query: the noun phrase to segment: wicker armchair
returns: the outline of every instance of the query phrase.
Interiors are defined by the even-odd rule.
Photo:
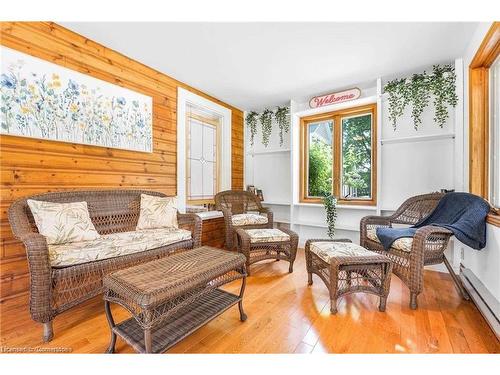
[[[417,309],[417,297],[423,290],[423,272],[424,266],[438,264],[444,262],[457,287],[464,297],[469,298],[462,285],[445,256],[444,252],[453,233],[447,229],[435,226],[424,226],[417,230],[412,242],[410,252],[391,247],[387,252],[380,243],[367,237],[367,231],[379,227],[391,227],[395,224],[401,224],[414,225],[433,211],[444,194],[440,192],[416,196],[408,199],[390,216],[368,216],[363,218],[360,223],[360,245],[368,249],[388,256],[393,262],[393,272],[410,288],[410,309]]]
[[[53,336],[52,320],[59,314],[93,297],[102,293],[102,280],[105,275],[113,271],[167,256],[175,252],[201,246],[201,233],[202,223],[200,218],[193,214],[177,214],[179,227],[191,231],[193,238],[157,248],[127,255],[64,267],[52,267],[50,263],[48,247],[45,237],[39,234],[31,212],[27,204],[27,199],[31,199],[63,203],[82,201],[87,202],[91,220],[101,235],[135,230],[140,212],[140,193],[158,196],[166,196],[160,192],[136,190],[95,190],[93,191],[70,191],[39,194],[17,200],[9,207],[9,220],[14,236],[25,245],[30,274],[30,312],[33,320],[44,325],[43,341],[50,341]]]
[[[225,245],[226,249],[231,250],[235,248],[237,242],[235,228],[244,229],[273,228],[273,213],[268,209],[263,207],[259,199],[255,194],[241,190],[227,190],[216,194],[215,199],[215,203],[216,209],[223,212],[225,224]],[[265,214],[267,217],[267,223],[263,224],[233,226],[233,220],[232,215],[247,213],[249,212],[257,212],[260,214]]]

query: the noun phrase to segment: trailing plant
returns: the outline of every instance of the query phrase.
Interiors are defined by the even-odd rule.
[[[285,106],[284,107],[280,107],[278,106],[274,114],[274,116],[279,128],[280,146],[280,148],[283,144],[283,133],[288,133],[289,131],[290,124],[289,111],[289,107]]]
[[[262,142],[265,147],[267,147],[269,143],[270,137],[272,130],[272,122],[273,112],[270,110],[266,108],[263,113],[260,114],[259,119],[261,123],[262,127]]]
[[[407,96],[403,90],[405,87],[405,80],[403,79],[398,80],[396,79],[387,83],[384,89],[389,95],[389,119],[392,125],[394,130],[396,130],[397,120],[400,116],[402,116],[407,103],[406,100]]]
[[[328,236],[333,239],[335,232],[335,227],[337,216],[337,199],[331,194],[324,197],[323,201],[326,212],[326,220],[328,225],[327,232]]]
[[[434,96],[435,115],[434,120],[442,129],[448,117],[447,104],[453,107],[457,106],[458,98],[455,91],[456,76],[454,72],[454,67],[451,65],[446,65],[442,66],[438,65],[433,65],[433,83],[431,86],[431,91]]]
[[[415,130],[418,130],[418,127],[422,122],[421,116],[425,108],[428,104],[430,96],[429,91],[429,81],[427,78],[425,70],[422,74],[415,74],[412,76],[411,83],[409,86],[407,91],[408,95],[408,102],[412,105],[412,109],[411,114]]]
[[[245,119],[248,127],[250,130],[250,143],[253,147],[254,142],[254,138],[257,131],[257,125],[259,113],[253,111],[248,113]]]
[[[433,102],[435,109],[434,121],[441,127],[443,127],[448,117],[448,105],[455,107],[458,101],[458,97],[455,92],[456,77],[453,65],[434,65],[431,75],[426,72],[415,74],[410,78],[404,79],[397,79],[390,81],[385,85],[384,90],[389,94],[389,119],[395,131],[397,124],[397,119],[402,116],[407,105],[411,104],[412,108],[411,113],[415,130],[418,130],[418,126],[422,123],[421,117],[424,110],[428,105],[431,95],[433,95]]]

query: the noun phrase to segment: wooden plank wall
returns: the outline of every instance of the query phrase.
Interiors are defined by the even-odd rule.
[[[27,263],[23,246],[13,238],[7,218],[7,209],[14,199],[36,193],[61,190],[109,188],[140,188],[161,191],[170,195],[176,195],[176,117],[177,87],[183,87],[227,107],[232,110],[232,189],[243,189],[243,112],[146,66],[56,24],[47,22],[0,22],[0,43],[5,46],[153,97],[153,122],[154,152],[149,154],[113,149],[8,136],[0,136],[1,186],[0,198],[1,212],[0,220],[1,242],[0,265],[0,302],[17,297],[26,300],[29,283]]]

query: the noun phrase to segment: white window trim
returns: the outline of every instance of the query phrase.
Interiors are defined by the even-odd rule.
[[[221,116],[221,140],[220,144],[221,152],[219,186],[221,191],[231,189],[231,110],[207,99],[182,88],[178,88],[177,107],[177,187],[178,209],[180,212],[184,213],[186,209],[187,192],[186,179],[186,157],[187,153],[186,144],[186,109],[188,105],[200,106],[216,113]]]

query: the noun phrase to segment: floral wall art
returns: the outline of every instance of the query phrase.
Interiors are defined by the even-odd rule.
[[[34,57],[2,46],[0,50],[0,132],[4,134],[84,144],[146,152],[152,152],[152,98]]]

